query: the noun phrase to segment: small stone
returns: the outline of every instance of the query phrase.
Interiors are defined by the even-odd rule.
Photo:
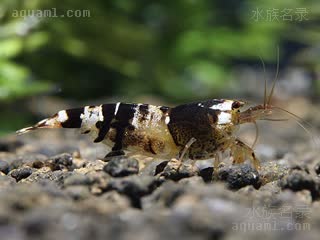
[[[32,163],[32,167],[35,168],[39,169],[43,167],[44,167],[44,163],[41,161],[37,160]]]
[[[17,182],[28,177],[32,174],[33,171],[32,168],[28,167],[23,167],[25,168],[15,169],[12,171],[11,172],[11,177],[15,178]]]
[[[52,171],[61,170],[66,168],[68,169],[72,166],[73,162],[73,158],[71,154],[67,153],[63,153],[50,158],[48,162],[48,167],[49,165],[52,170]]]
[[[154,189],[156,189],[160,183],[156,178],[149,176],[142,176],[132,175],[134,176],[130,176],[119,179],[112,179],[108,184],[105,190],[106,191],[115,190],[120,193],[126,195],[130,198],[132,206],[137,208],[141,208],[141,203],[140,199],[144,196],[149,194],[152,193]]]
[[[260,180],[262,183],[262,185],[264,185],[270,182],[276,181],[280,179],[281,179],[288,174],[289,169],[287,166],[287,165],[280,164],[277,162],[267,162],[262,165],[260,171],[259,169]]]
[[[44,167],[40,169],[36,169],[28,178],[24,180],[24,182],[33,183],[44,183],[49,182],[54,183],[62,187],[64,184],[64,180],[69,177],[72,173],[71,172],[63,171],[50,171],[52,170],[48,167]]]
[[[152,208],[156,205],[160,206],[171,207],[177,199],[181,196],[186,193],[187,189],[186,187],[182,185],[172,181],[168,181],[166,182],[165,182],[159,187],[151,194],[147,196],[142,199],[143,208],[145,209]]]
[[[247,164],[243,164],[245,165],[234,165],[229,167],[223,168],[219,171],[219,179],[226,182],[229,189],[239,189],[246,186],[251,185],[255,187],[255,188],[259,188],[261,186],[261,182],[259,177],[259,173],[253,168],[249,165]]]
[[[213,167],[206,167],[208,168],[204,168],[200,170],[199,174],[202,178],[204,182],[208,183],[212,181],[213,177]]]
[[[9,169],[9,165],[8,162],[1,160],[0,161],[0,171],[4,173],[4,174],[8,174],[10,167]]]
[[[196,167],[192,164],[188,164],[180,161],[176,159],[171,159],[166,165],[164,168],[162,174],[161,172],[161,176],[163,176],[167,179],[172,179],[170,180],[178,181],[181,179],[186,178],[197,175],[198,171],[197,167]],[[163,167],[162,165],[161,168]]]
[[[164,171],[165,167],[167,166],[169,161],[164,161],[162,162],[156,166],[154,175],[156,175]]]
[[[49,158],[47,156],[40,154],[28,154],[24,155],[21,155],[16,157],[10,164],[10,168],[13,169],[17,169],[21,167],[22,166],[32,166],[33,162],[38,161],[45,161]]]
[[[80,168],[86,167],[85,166],[87,161],[83,159],[79,158],[74,158],[73,161],[73,166],[75,169]]]
[[[139,172],[139,163],[136,159],[132,158],[127,158],[122,156],[120,157],[113,158],[104,166],[103,170],[109,174],[114,177],[123,177],[131,175],[136,174]]]
[[[313,199],[318,199],[320,195],[319,188],[320,187],[319,182],[315,182],[311,175],[307,174],[306,172],[297,170],[293,170],[292,173],[285,177],[280,181],[280,185],[282,189],[290,189],[295,192],[300,191],[305,189],[310,191]]]

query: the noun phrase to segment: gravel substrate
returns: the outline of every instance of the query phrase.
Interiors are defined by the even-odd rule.
[[[152,159],[140,156],[115,157],[106,162],[100,159],[109,151],[102,144],[94,145],[87,138],[80,137],[71,130],[44,130],[24,136],[9,136],[0,141],[0,240],[41,239],[73,239],[77,240],[94,239],[226,239],[294,239],[319,239],[320,229],[320,165],[319,150],[302,137],[303,132],[291,133],[296,127],[285,129],[275,138],[276,127],[261,137],[260,143],[257,147],[257,154],[261,160],[262,168],[259,172],[252,168],[249,163],[240,165],[231,165],[227,159],[220,165],[216,179],[212,180],[212,161],[183,162],[181,166],[178,161],[167,159]]]

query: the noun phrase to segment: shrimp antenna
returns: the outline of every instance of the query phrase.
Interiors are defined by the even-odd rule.
[[[269,105],[270,105],[271,100],[274,92],[275,87],[278,77],[279,73],[280,57],[280,53],[279,46],[277,46],[277,66],[275,78],[274,78],[271,90],[266,104]]]
[[[251,148],[255,148],[254,147],[256,144],[258,140],[259,136],[259,129],[256,121],[252,122],[254,123],[256,132],[255,138]]]
[[[262,57],[259,54],[259,58],[262,64],[263,69],[264,83],[264,99],[263,108],[266,108],[267,102],[267,83],[266,70],[265,63]],[[253,149],[256,144],[258,140],[259,136],[259,129],[256,121],[253,121],[253,123],[255,126],[255,138],[252,144],[252,147]]]
[[[269,118],[263,118],[259,120],[273,121],[278,122],[284,121],[288,121],[290,119],[283,119]]]
[[[262,64],[264,73],[264,102],[263,106],[265,109],[267,102],[267,85],[266,70],[264,61],[260,55],[259,58]]]
[[[272,106],[272,110],[273,109],[279,110],[291,116],[295,121],[310,137],[317,147],[320,141],[318,137],[313,134],[312,133],[306,126],[307,126],[312,129],[313,129],[313,126],[309,123],[297,115],[283,108],[275,106]]]

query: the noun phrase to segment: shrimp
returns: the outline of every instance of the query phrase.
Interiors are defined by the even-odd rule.
[[[265,81],[264,103],[242,110],[248,104],[242,100],[220,99],[211,99],[204,101],[179,105],[175,107],[159,106],[144,104],[113,103],[62,110],[50,117],[41,121],[34,125],[17,131],[17,135],[44,128],[80,128],[82,134],[90,134],[95,143],[101,142],[113,148],[105,157],[124,155],[126,151],[154,157],[177,158],[182,159],[186,157],[192,160],[198,160],[214,158],[214,168],[216,170],[221,159],[220,155],[230,149],[234,164],[242,164],[246,159],[250,159],[255,169],[260,170],[260,163],[255,154],[253,149],[238,138],[235,133],[241,124],[248,123],[255,123],[260,120],[277,120],[269,118],[275,110],[280,110],[294,117],[299,118],[284,109],[271,105],[271,101],[274,91],[279,68],[278,62],[276,76],[269,94],[267,94],[267,85]]]

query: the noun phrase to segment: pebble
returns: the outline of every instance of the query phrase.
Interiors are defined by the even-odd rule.
[[[113,177],[123,177],[135,174],[138,174],[139,170],[139,163],[136,159],[132,158],[128,158],[123,156],[118,156],[120,157],[114,157],[104,166],[103,170],[107,173],[111,175]]]
[[[73,163],[73,158],[72,154],[67,153],[63,153],[52,157],[47,161],[47,165],[53,170],[51,171],[66,169],[70,169]]]
[[[1,160],[0,161],[0,171],[4,173],[4,174],[8,174],[10,168],[8,162]]]
[[[45,161],[49,158],[47,156],[40,154],[35,153],[31,153],[31,154],[18,155],[17,157],[10,162],[10,169],[16,169],[21,167],[22,166],[27,166],[31,167],[34,162],[39,161]]]
[[[210,182],[213,180],[213,167],[208,167],[201,169],[199,172],[199,174],[205,182],[209,183]]]
[[[32,167],[35,168],[39,169],[45,166],[44,162],[39,160],[37,160],[32,163]]]
[[[254,169],[251,165],[246,164],[242,164],[240,165],[235,165],[227,167],[221,168],[218,174],[219,174],[219,179],[226,182],[229,189],[233,189],[235,190],[250,185],[255,186],[253,187],[258,188],[262,185],[261,184],[258,171]]]
[[[11,176],[11,177],[15,178],[17,182],[28,177],[32,174],[33,171],[32,168],[28,167],[22,167],[24,168],[16,169],[12,170],[10,174]]]
[[[297,170],[293,170],[290,174],[286,176],[280,181],[280,185],[282,189],[289,189],[295,192],[298,191],[305,190],[309,190],[311,193],[313,200],[319,199],[320,193],[320,185],[319,180],[315,180],[312,176],[308,174],[304,171]]]
[[[123,194],[127,195],[130,199],[133,207],[141,208],[141,204],[140,199],[141,197],[149,194],[157,188],[157,187],[160,183],[155,177],[147,176],[143,176],[131,175],[133,176],[123,177],[125,178],[114,179],[110,180],[105,190],[106,191],[115,190],[120,193]]]
[[[167,161],[162,163],[158,165],[155,172],[167,179],[178,181],[181,179],[186,178],[197,175],[199,170],[198,169],[195,165],[179,161],[180,160],[174,159],[169,160],[171,161]],[[164,170],[161,172],[162,168]]]

